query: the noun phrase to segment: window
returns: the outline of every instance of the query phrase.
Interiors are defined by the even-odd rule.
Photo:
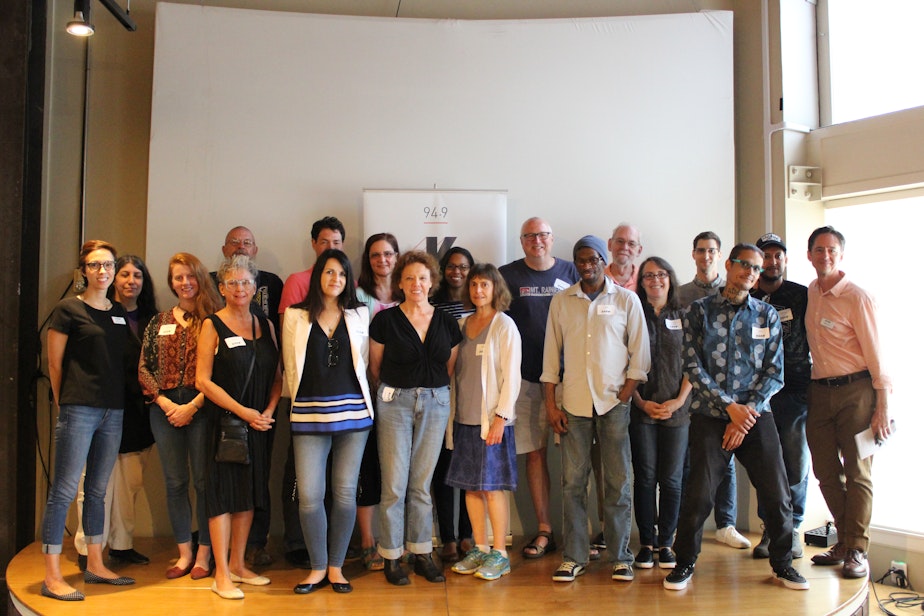
[[[879,309],[880,337],[887,369],[893,380],[893,392],[889,399],[890,414],[896,422],[897,432],[875,459],[873,466],[874,496],[873,525],[923,535],[924,521],[919,507],[909,506],[917,500],[921,459],[921,437],[924,433],[924,418],[917,393],[921,375],[921,350],[924,345],[920,316],[922,284],[919,231],[924,223],[924,196],[828,209],[824,219],[846,236],[846,245],[842,268],[854,282],[875,295]]]
[[[920,79],[924,66],[924,39],[919,32],[924,19],[924,3],[920,0],[820,0],[818,13],[820,73],[822,77],[821,90],[822,108],[822,125],[841,123],[924,105],[924,80]]]

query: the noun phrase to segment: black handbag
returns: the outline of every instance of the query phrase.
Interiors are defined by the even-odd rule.
[[[227,463],[246,464],[250,463],[247,422],[235,414],[225,410],[220,418],[218,443],[215,458],[215,462]],[[252,322],[254,347],[254,351],[246,378],[239,399],[243,400],[251,379],[256,356],[255,318]]]

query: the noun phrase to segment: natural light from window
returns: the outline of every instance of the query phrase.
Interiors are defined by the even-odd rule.
[[[831,91],[831,122],[836,124],[924,105],[924,80],[920,77],[924,69],[924,37],[921,33],[921,27],[924,22],[924,0],[828,0]]]
[[[846,236],[846,246],[841,269],[856,283],[874,294],[879,307],[880,338],[893,382],[893,391],[889,401],[890,412],[897,424],[897,432],[876,456],[873,468],[874,490],[874,507],[872,523],[877,526],[924,535],[924,518],[918,505],[921,465],[921,436],[924,432],[924,419],[918,389],[921,378],[921,351],[924,346],[924,333],[916,307],[921,305],[922,290],[921,275],[917,270],[921,229],[924,225],[924,196],[885,202],[828,209],[824,219]]]

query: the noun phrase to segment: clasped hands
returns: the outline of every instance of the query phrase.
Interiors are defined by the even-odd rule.
[[[738,403],[732,403],[725,407],[731,421],[727,425],[723,437],[722,448],[727,451],[732,451],[741,445],[745,436],[755,424],[759,415],[757,411],[751,407]]]

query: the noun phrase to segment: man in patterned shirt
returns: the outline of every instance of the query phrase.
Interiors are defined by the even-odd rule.
[[[684,590],[692,576],[701,545],[703,525],[713,506],[716,487],[733,452],[746,468],[765,512],[765,523],[770,540],[769,557],[775,577],[789,589],[808,590],[809,584],[792,566],[792,508],[779,437],[770,409],[770,398],[783,387],[783,356],[782,333],[779,315],[773,307],[748,295],[763,269],[763,252],[753,244],[737,244],[725,264],[727,283],[718,294],[695,301],[684,316],[683,369],[693,387],[690,434],[690,473],[682,504],[676,541],[677,565],[662,583],[667,590]]]

